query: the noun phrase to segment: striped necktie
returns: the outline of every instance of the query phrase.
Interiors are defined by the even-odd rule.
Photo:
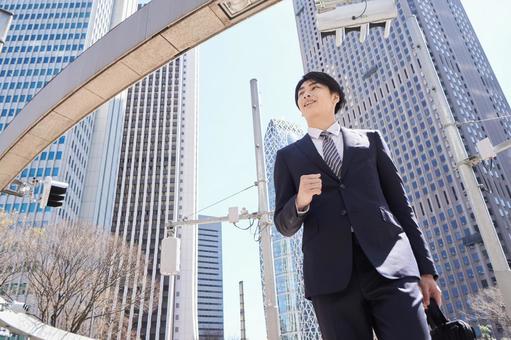
[[[342,161],[334,142],[331,137],[331,133],[327,131],[322,131],[320,135],[323,141],[323,158],[327,164],[336,175],[340,178]]]

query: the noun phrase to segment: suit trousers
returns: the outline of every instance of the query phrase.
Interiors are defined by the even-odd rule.
[[[415,277],[408,277],[397,279],[388,279],[379,274],[367,258],[356,239],[353,233],[353,262],[351,279],[347,287],[339,292],[312,297],[312,302],[319,325],[323,340],[373,340],[373,328],[379,340],[430,340],[429,329],[424,309],[422,303],[422,294],[418,285],[419,279]]]

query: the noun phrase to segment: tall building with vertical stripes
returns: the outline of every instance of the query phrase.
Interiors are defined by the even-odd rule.
[[[379,129],[388,143],[415,214],[422,228],[440,274],[439,285],[443,292],[444,306],[448,318],[462,318],[475,323],[468,296],[482,289],[496,284],[495,276],[484,246],[470,205],[437,113],[439,103],[435,102],[431,91],[443,91],[447,97],[448,105],[455,119],[460,125],[459,130],[468,154],[477,154],[476,142],[488,136],[494,145],[511,138],[511,119],[501,117],[510,115],[510,108],[466,14],[460,0],[397,0],[398,19],[392,24],[390,38],[384,39],[382,29],[371,29],[365,43],[358,42],[358,33],[348,33],[341,47],[337,47],[333,36],[322,38],[316,27],[316,10],[313,0],[293,0],[304,71],[321,70],[329,73],[340,81],[346,93],[347,105],[337,116],[342,125],[352,128]],[[503,153],[490,163],[482,163],[474,168],[507,258],[511,258],[511,159]],[[433,63],[432,67],[416,53],[417,39],[411,32],[413,25],[418,25],[424,34]],[[442,88],[437,89],[425,79],[428,71],[439,77]]]
[[[39,90],[83,51],[104,35],[115,24],[131,13],[136,7],[133,0],[0,0],[0,7],[14,13],[13,21],[0,57],[0,134]],[[76,219],[81,215],[84,193],[87,189],[89,159],[92,153],[94,136],[98,126],[97,115],[104,116],[105,109],[113,115],[124,114],[124,106],[114,105],[116,98],[84,119],[41,152],[17,177],[25,182],[35,178],[42,180],[46,175],[70,184],[63,205],[60,209],[47,208],[43,210],[29,197],[20,197],[0,195],[0,209],[16,216],[18,224],[38,227],[53,223],[61,219]],[[4,288],[13,296],[22,301],[27,298],[26,284],[22,276]],[[42,188],[40,184],[35,191],[35,198],[39,197]],[[115,130],[115,126],[107,128]]]
[[[222,340],[224,337],[224,318],[223,301],[222,246],[222,225],[219,221],[214,223],[202,224],[198,226],[198,246],[197,277],[198,281],[197,286],[198,290],[197,297],[198,323],[199,339],[216,340]],[[198,219],[208,218],[208,216],[201,215]]]
[[[118,166],[120,155],[127,91],[123,91],[94,112],[94,125],[91,137],[89,155],[86,165],[86,173],[78,218],[83,221],[96,225],[105,230],[110,230],[112,218]],[[114,27],[134,12],[138,6],[138,0],[115,0],[112,7],[108,12],[110,16],[110,28]]]
[[[145,276],[138,279],[148,281],[152,293],[150,297],[120,315],[119,324],[128,326],[123,332],[110,331],[110,339],[124,339],[131,337],[146,339],[196,339],[198,335],[197,318],[197,229],[192,226],[178,227],[176,235],[181,239],[181,272],[175,277],[161,276],[159,271],[160,255],[160,243],[166,234],[165,229],[168,222],[185,218],[194,219],[196,208],[197,120],[197,61],[196,50],[192,49],[151,74],[128,89],[126,109],[122,133],[122,140],[111,228],[112,232],[125,240],[145,258]],[[130,293],[126,287],[120,286],[117,293],[124,296]],[[147,305],[147,312],[136,312],[143,309],[143,305]]]

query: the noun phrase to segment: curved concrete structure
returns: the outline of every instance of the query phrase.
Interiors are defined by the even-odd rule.
[[[41,151],[78,122],[121,91],[186,51],[237,23],[280,1],[281,0],[229,0],[222,1],[202,0],[153,0],[113,29],[89,48],[39,91],[0,135],[0,189],[4,189],[27,164]],[[229,8],[248,6],[238,15],[231,15]],[[231,3],[229,7],[221,3]]]

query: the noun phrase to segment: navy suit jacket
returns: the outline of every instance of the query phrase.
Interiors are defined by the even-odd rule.
[[[314,296],[341,291],[346,287],[351,277],[352,265],[352,239],[351,226],[364,252],[379,273],[386,278],[395,279],[408,276],[419,277],[424,274],[432,274],[436,279],[438,276],[426,243],[405,193],[402,180],[390,156],[389,148],[378,130],[364,130],[341,127],[344,151],[340,180],[332,171],[318,152],[308,134],[296,142],[285,147],[277,152],[274,173],[274,182],[276,194],[274,220],[276,227],[281,234],[288,236],[295,234],[303,224],[304,228],[302,242],[305,295],[308,299]],[[295,204],[301,175],[321,173],[322,183],[322,194],[313,196],[308,213],[301,216],[297,214]]]

